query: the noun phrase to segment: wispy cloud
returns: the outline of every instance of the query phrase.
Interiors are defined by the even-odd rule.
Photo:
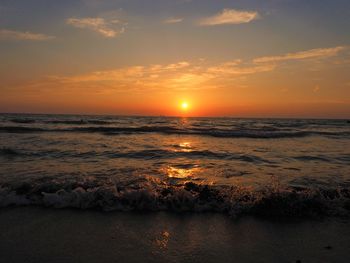
[[[120,80],[125,78],[125,81],[138,81],[142,79],[157,78],[161,75],[173,74],[179,71],[190,67],[190,63],[185,61],[176,63],[163,65],[158,64],[147,66],[133,66],[102,71],[97,71],[86,74],[73,76],[69,77],[59,77],[57,78],[65,82],[80,82],[99,81],[103,82]]]
[[[163,22],[167,24],[171,24],[178,23],[182,22],[184,19],[179,17],[171,17],[169,18],[164,20]]]
[[[73,26],[78,28],[89,29],[94,31],[98,33],[107,38],[112,38],[117,36],[125,31],[124,25],[120,27],[122,28],[116,29],[114,27],[115,25],[119,25],[122,24],[119,20],[113,19],[115,20],[108,20],[108,21],[103,18],[96,17],[98,18],[70,18],[66,20],[66,23]]]
[[[36,41],[45,41],[50,40],[56,38],[53,36],[51,36],[43,34],[38,33],[34,33],[27,31],[25,32],[24,32],[4,29],[0,30],[0,39],[13,40],[17,40]]]
[[[271,59],[261,60],[261,57],[247,61],[239,59],[218,63],[214,63],[201,59],[194,61],[181,61],[176,63],[166,64],[139,65],[89,72],[83,74],[60,76],[51,76],[41,81],[36,81],[34,85],[38,88],[42,89],[59,87],[68,91],[70,90],[79,89],[108,92],[148,92],[152,91],[163,92],[170,92],[188,90],[202,90],[207,89],[230,88],[234,86],[240,85],[242,81],[246,81],[251,77],[272,72],[280,68],[280,61],[285,59]],[[329,50],[321,52],[311,52],[303,51],[285,55],[279,57],[291,57],[299,59],[330,56],[336,54],[342,50],[340,47],[326,49],[315,49],[318,50]],[[315,86],[313,92],[318,92],[319,88]],[[316,61],[317,64],[322,61]]]
[[[236,60],[214,65],[207,64],[201,61],[193,63],[185,61],[169,64],[157,64],[146,66],[134,66],[102,71],[91,72],[86,74],[71,76],[50,76],[50,84],[54,83],[63,87],[87,87],[89,86],[101,89],[122,92],[129,92],[130,90],[139,91],[146,91],[153,90],[164,91],[195,90],[210,89],[232,85],[232,80],[240,77],[274,70],[275,66],[267,64],[261,65],[244,64],[241,60]],[[225,82],[229,80],[229,84]]]
[[[267,64],[256,66],[233,66],[229,64],[231,63],[225,63],[220,65],[208,68],[208,72],[223,75],[223,74],[228,75],[248,75],[262,72],[266,72],[273,71],[276,67],[276,65],[272,64]]]
[[[270,56],[262,57],[254,59],[254,63],[267,63],[283,61],[294,60],[301,60],[308,59],[323,58],[335,56],[340,52],[346,49],[346,47],[344,46],[336,46],[338,47],[326,48],[320,48],[314,49],[298,52],[292,53],[288,53],[283,55],[277,56]]]
[[[258,18],[259,18],[259,16],[258,12],[254,11],[247,11],[232,9],[223,9],[221,12],[212,16],[204,18],[199,21],[199,25],[206,26],[211,26],[227,24],[237,24],[248,23]]]

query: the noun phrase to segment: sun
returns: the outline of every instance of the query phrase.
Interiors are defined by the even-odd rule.
[[[181,109],[183,110],[187,110],[189,106],[188,102],[184,101],[181,103]]]

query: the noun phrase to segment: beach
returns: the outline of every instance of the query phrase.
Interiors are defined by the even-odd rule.
[[[348,262],[350,245],[350,221],[339,218],[332,218],[313,220],[288,219],[270,220],[248,217],[237,219],[214,213],[173,213],[159,212],[155,213],[82,211],[67,209],[53,209],[33,207],[4,208],[0,212],[0,254],[1,262],[13,263],[22,262],[34,263],[47,262],[194,262],[330,262],[338,263]]]

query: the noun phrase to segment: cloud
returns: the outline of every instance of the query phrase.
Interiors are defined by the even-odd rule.
[[[262,72],[266,72],[273,71],[276,67],[276,65],[272,64],[267,64],[256,66],[230,66],[229,64],[225,63],[224,64],[217,66],[208,68],[208,72],[213,73],[219,74],[224,75],[222,74],[229,75],[248,75]]]
[[[292,53],[288,53],[284,55],[278,56],[272,56],[262,57],[254,59],[253,63],[267,63],[284,61],[293,60],[301,60],[308,59],[323,58],[335,56],[340,52],[346,49],[346,47],[342,46],[337,46],[339,47],[325,48],[320,48],[304,51]]]
[[[30,87],[39,89],[63,89],[69,92],[76,89],[92,92],[101,92],[120,93],[133,91],[134,92],[173,92],[187,90],[198,90],[228,88],[242,86],[242,81],[246,81],[253,76],[275,71],[279,68],[281,59],[264,60],[264,63],[255,63],[262,58],[258,58],[250,60],[244,60],[238,59],[219,63],[215,63],[202,59],[195,61],[180,61],[175,63],[165,64],[138,65],[90,72],[84,74],[55,76],[50,76],[42,80],[33,82]],[[279,57],[291,57],[300,59],[312,57],[329,56],[338,52],[343,49],[335,47],[328,49],[315,49],[318,50],[329,50],[327,51],[309,52],[305,51],[289,54]],[[319,92],[319,87],[315,86],[313,92]],[[19,88],[25,88],[24,84]]]
[[[27,31],[26,32],[16,31],[3,29],[1,30],[0,31],[0,39],[17,40],[36,41],[45,41],[50,40],[55,38],[54,36],[50,36],[43,34],[38,33],[34,33]]]
[[[164,23],[169,24],[179,23],[183,21],[185,19],[181,18],[178,18],[173,17],[169,18],[163,21]]]
[[[86,74],[69,77],[61,77],[57,78],[65,82],[88,82],[93,81],[97,82],[120,81],[123,79],[126,81],[136,81],[136,80],[152,78],[152,79],[171,74],[173,74],[187,67],[190,67],[190,63],[185,61],[176,63],[163,65],[157,64],[158,65],[142,66],[133,66],[115,69],[102,71],[97,71]]]
[[[98,18],[70,18],[66,20],[66,23],[73,26],[78,28],[89,29],[94,31],[98,33],[107,38],[112,38],[117,36],[125,31],[125,30],[124,26],[117,30],[112,27],[116,24],[120,25],[121,23],[120,21],[115,19],[113,20],[108,21],[103,18],[96,17]]]
[[[145,91],[155,90],[162,91],[199,90],[232,86],[232,80],[239,80],[240,77],[274,70],[275,66],[267,64],[259,65],[245,64],[240,60],[235,60],[215,65],[211,65],[201,61],[194,63],[185,61],[169,64],[157,64],[145,66],[133,66],[101,71],[96,71],[80,75],[66,76],[50,76],[48,86],[54,83],[60,87],[81,88],[86,88],[91,87],[116,92]]]
[[[174,64],[164,65],[134,66],[109,70],[91,72],[86,74],[71,76],[51,76],[46,79],[41,86],[46,87],[59,87],[67,89],[65,90],[80,89],[88,90],[90,88],[96,91],[101,90],[112,92],[142,92],[157,91],[164,92],[186,90],[192,90],[205,89],[209,87],[208,82],[214,78],[213,74],[209,74],[204,70],[195,70],[191,67],[179,66],[174,67],[174,65],[184,65],[182,61]]]
[[[247,11],[231,9],[223,9],[221,12],[212,16],[204,18],[199,21],[199,25],[206,26],[210,26],[226,24],[237,24],[248,23],[254,20],[259,18],[259,16],[258,12],[254,11]]]

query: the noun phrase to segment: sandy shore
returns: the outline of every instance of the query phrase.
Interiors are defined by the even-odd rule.
[[[168,213],[104,213],[93,211],[61,210],[25,207],[4,209],[0,210],[0,256],[1,262],[26,262],[30,263],[51,262],[186,262],[335,262],[350,262],[350,224],[349,220],[333,219],[328,219],[320,221],[287,221],[281,222],[249,218],[242,218],[237,220],[218,214],[184,214],[180,215]]]

